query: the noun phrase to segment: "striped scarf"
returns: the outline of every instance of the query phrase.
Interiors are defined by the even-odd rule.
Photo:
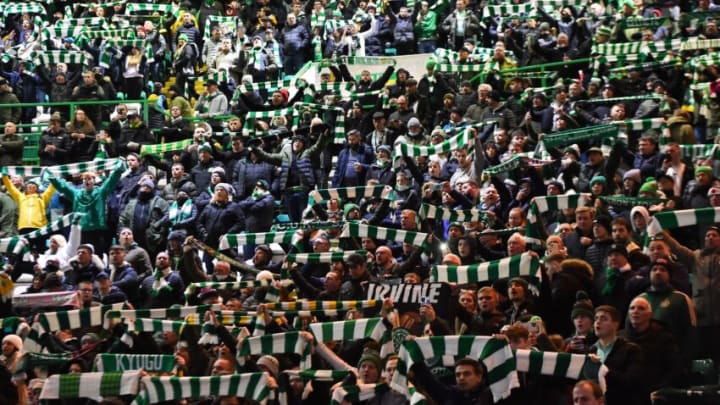
[[[259,288],[272,286],[274,280],[242,280],[244,281],[226,282],[198,282],[189,284],[186,288],[184,294],[187,299],[195,295],[196,291],[205,288],[220,290],[222,291],[227,290],[239,290],[247,288]],[[282,285],[287,286],[292,285],[292,280],[282,280]]]
[[[537,375],[544,375],[577,380],[583,376],[582,370],[584,365],[587,360],[587,356],[583,355],[566,353],[538,351],[532,350],[515,350],[516,371]]]
[[[309,203],[312,205],[333,199],[340,199],[343,201],[351,201],[356,200],[359,198],[380,198],[386,200],[392,200],[393,196],[393,191],[392,187],[385,185],[378,185],[376,186],[364,186],[341,188],[324,189],[311,191],[309,197]]]
[[[36,65],[55,65],[59,63],[85,65],[91,57],[84,51],[55,51],[34,52],[30,54],[30,58]]]
[[[97,401],[101,401],[103,397],[115,397],[127,395],[135,395],[139,392],[140,371],[128,371],[124,372],[98,372],[67,374],[56,374],[49,377],[45,381],[40,396],[41,400],[65,399],[88,398]]]
[[[310,324],[310,330],[318,342],[340,341],[351,340],[355,341],[366,338],[370,338],[379,342],[387,330],[387,328],[383,322],[383,318],[367,318],[365,319],[351,320],[331,322],[313,323]]]
[[[130,320],[133,320],[141,318],[162,319],[178,318],[183,319],[192,314],[203,314],[209,310],[219,310],[220,306],[216,304],[214,305],[185,306],[177,308],[164,308],[142,309],[132,309],[110,310],[105,313],[105,319],[115,319],[122,318]]]
[[[269,335],[250,337],[242,340],[238,343],[237,360],[239,365],[244,366],[246,356],[280,353],[293,353],[301,355],[300,366],[301,369],[312,369],[310,355],[312,346],[302,337],[298,331],[291,331],[293,332],[279,333]]]
[[[173,14],[173,8],[172,4],[158,4],[136,3],[127,3],[126,6],[125,15],[131,15],[136,13],[145,12],[155,12],[155,11],[166,14]]]
[[[529,209],[527,216],[526,231],[526,242],[541,246],[546,236],[543,225],[539,223],[541,213],[552,211],[559,211],[564,209],[575,208],[582,205],[586,205],[589,200],[591,195],[588,193],[583,193],[579,194],[572,194],[545,196],[541,196],[535,197]]]
[[[191,217],[193,205],[193,201],[189,198],[184,201],[182,206],[178,208],[178,204],[177,200],[172,203],[168,211],[168,217],[171,223],[175,225],[184,221]]]
[[[467,210],[457,210],[445,207],[428,204],[423,203],[417,215],[422,219],[440,219],[445,221],[456,222],[487,221],[489,219],[486,213],[475,208]]]
[[[610,137],[618,138],[619,128],[617,125],[601,125],[571,130],[558,132],[546,135],[543,139],[543,142],[546,148],[553,148],[572,144],[590,140],[598,140]]]
[[[551,160],[544,160],[532,158],[526,154],[515,154],[509,159],[497,165],[487,168],[483,170],[483,174],[497,175],[501,173],[505,173],[523,166],[541,167],[554,162]]]
[[[76,213],[74,212],[57,219],[45,226],[23,235],[23,237],[30,240],[47,236],[60,231],[71,225],[77,225],[82,217],[86,214],[82,213]]]
[[[301,231],[291,230],[290,231],[278,232],[253,233],[235,234],[226,234],[221,237],[219,245],[221,250],[239,247],[249,244],[253,245],[277,243],[282,244],[287,244],[297,246],[301,243],[303,237]]]
[[[410,399],[411,394],[408,388],[407,376],[412,365],[425,359],[447,355],[476,358],[483,361],[487,369],[487,378],[495,402],[508,397],[512,388],[518,386],[514,357],[507,341],[486,336],[442,336],[440,337],[419,338],[404,341],[398,354],[399,359],[397,369],[390,384],[391,388],[404,394]]]
[[[146,145],[142,145],[140,150],[140,154],[144,156],[147,155],[153,155],[160,156],[167,152],[175,151],[179,150],[183,150],[192,144],[192,140],[190,139],[183,140],[174,142],[157,144]]]
[[[619,125],[628,131],[645,131],[651,129],[659,129],[665,127],[665,119],[662,117],[658,117],[656,118],[630,119],[621,121],[613,121],[613,124]]]
[[[427,243],[428,234],[419,232],[401,230],[362,224],[357,222],[346,223],[340,236],[342,238],[355,237],[357,238],[368,237],[380,240],[402,242],[407,243],[417,247],[424,247]]]
[[[439,153],[448,153],[470,144],[473,137],[470,131],[471,127],[466,127],[462,132],[455,136],[436,145],[426,146],[421,146],[404,143],[398,143],[395,147],[394,151],[396,156],[406,156],[410,157],[427,156],[435,155]]]
[[[273,393],[268,387],[268,373],[244,373],[219,376],[189,377],[146,377],[142,379],[143,389],[138,397],[134,400],[133,405],[146,405],[170,401],[188,399],[199,399],[211,396],[228,396],[252,399],[264,403],[266,399],[272,399]]]
[[[435,265],[432,267],[431,282],[442,282],[462,284],[491,281],[521,276],[531,276],[539,279],[539,260],[534,256],[529,253],[523,253],[518,255],[483,263],[462,266],[446,265]]]
[[[508,15],[523,14],[528,15],[535,7],[535,2],[528,2],[521,4],[511,4],[489,5],[485,6],[482,11],[482,16],[497,16]]]
[[[238,87],[247,92],[254,92],[262,90],[271,91],[279,89],[296,85],[296,81],[293,77],[293,79],[286,79],[274,81],[257,82],[253,83],[245,82],[241,83]]]
[[[301,301],[281,302],[271,302],[267,304],[267,308],[271,310],[298,311],[307,310],[311,311],[324,310],[358,310],[362,309],[373,308],[381,304],[380,300],[359,300],[337,301],[313,301],[299,300]]]
[[[185,321],[176,321],[159,319],[138,318],[134,320],[125,320],[125,323],[128,327],[128,332],[142,333],[143,332],[173,332],[180,335],[182,329],[185,325]]]
[[[50,176],[61,177],[66,175],[79,174],[86,172],[96,172],[108,170],[112,170],[117,167],[125,163],[119,159],[99,159],[92,161],[43,167],[35,166],[6,166],[2,168],[2,173],[10,176],[17,175],[25,177],[35,177],[39,176],[48,177]]]
[[[710,207],[704,208],[670,211],[663,211],[655,214],[647,229],[650,238],[665,229],[673,229],[686,226],[701,224],[712,224],[720,222],[720,207]]]
[[[174,355],[145,354],[100,353],[96,358],[95,365],[97,370],[101,372],[110,372],[132,370],[143,370],[149,372],[162,372],[160,373],[172,372],[176,363]]]
[[[124,307],[124,303],[73,310],[40,313],[37,321],[32,325],[32,329],[27,339],[26,337],[24,349],[28,352],[37,352],[41,351],[40,340],[44,334],[66,329],[77,329],[103,325],[103,318],[105,313],[110,310],[117,310]]]
[[[173,288],[167,281],[163,273],[159,268],[155,268],[153,272],[153,277],[154,279],[151,288],[151,296],[158,297],[162,293],[167,291],[168,292],[173,290]]]
[[[339,251],[315,253],[290,253],[286,256],[286,260],[291,263],[326,263],[343,262],[347,260],[350,255],[359,254],[364,257],[368,252],[364,250],[349,250],[347,251]]]

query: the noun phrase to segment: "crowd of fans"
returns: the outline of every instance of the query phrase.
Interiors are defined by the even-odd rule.
[[[341,398],[342,403],[411,404],[391,383],[404,362],[369,334],[341,342],[320,341],[308,324],[382,317],[398,352],[405,339],[458,335],[493,336],[513,349],[588,355],[578,381],[522,370],[503,399],[490,389],[488,363],[478,359],[425,359],[402,371],[428,403],[467,404],[621,404],[671,400],[661,389],[697,385],[698,358],[713,372],[720,357],[720,285],[720,228],[713,225],[720,202],[719,168],[714,159],[720,127],[715,42],[693,48],[692,43],[719,39],[714,1],[627,0],[591,3],[545,0],[528,3],[465,0],[447,1],[211,1],[86,4],[72,2],[3,4],[0,77],[0,162],[4,192],[0,193],[0,243],[6,250],[2,286],[28,273],[33,277],[22,306],[13,305],[12,291],[0,305],[3,331],[0,403],[37,403],[47,375],[91,372],[100,353],[174,354],[173,376],[218,376],[264,370],[269,377],[268,387],[289,404],[329,403],[339,389],[377,384],[373,399]],[[441,305],[423,299],[408,311],[392,299],[338,313],[278,313],[273,305],[293,301],[368,301],[370,286],[437,282],[439,271],[482,272],[483,263],[509,263],[508,257],[540,263],[538,275],[451,283]],[[63,328],[34,336],[42,316],[110,305],[132,309],[219,306],[200,313],[201,322],[187,322],[182,330],[128,331],[128,323]],[[272,352],[246,357],[240,350],[244,338],[295,332],[312,346],[312,369],[350,371],[344,379],[309,381],[298,376],[301,354]],[[23,166],[26,133],[43,124],[35,170]],[[395,55],[429,54],[419,75],[388,62]],[[57,356],[53,363],[31,366],[28,340]],[[615,45],[645,43],[642,56],[604,54]],[[256,322],[225,324],[226,311],[247,312]],[[296,238],[270,244],[258,237],[296,229]],[[197,403],[254,403],[249,399],[217,395]],[[310,61],[317,70],[317,81],[293,77]],[[299,263],[290,256],[304,252],[331,259]],[[69,103],[42,108],[11,105],[47,101]],[[610,126],[616,130],[613,136],[582,136]],[[358,233],[350,224],[394,232]],[[200,339],[207,327],[217,334],[216,342]],[[546,68],[524,72],[514,68],[549,64]],[[133,106],[146,97],[147,114]],[[540,210],[538,202],[565,202]],[[108,102],[70,107],[74,101]],[[104,400],[127,404],[132,397]],[[47,296],[64,302],[50,306]],[[70,217],[58,230],[52,224]]]

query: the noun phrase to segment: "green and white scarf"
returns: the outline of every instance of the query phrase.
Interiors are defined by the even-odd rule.
[[[417,247],[424,247],[427,243],[428,234],[419,232],[408,231],[362,224],[357,222],[346,223],[340,236],[341,238],[356,237],[368,237],[381,240],[401,242],[407,243]]]
[[[146,405],[169,401],[191,399],[199,399],[211,396],[228,396],[246,398],[263,403],[267,399],[272,399],[274,394],[268,387],[268,373],[244,373],[219,376],[189,377],[146,377],[142,379],[143,389],[131,405]]]
[[[376,186],[364,186],[341,188],[337,188],[314,190],[310,192],[309,199],[309,203],[313,205],[333,199],[340,199],[343,201],[352,201],[361,198],[380,198],[386,200],[392,200],[393,196],[393,191],[392,187],[385,185],[378,185]]]
[[[423,203],[417,215],[422,219],[439,219],[452,222],[464,222],[487,221],[488,217],[486,213],[475,208],[467,210],[456,210],[445,207],[428,204]]]
[[[96,401],[100,401],[105,397],[117,397],[127,395],[135,395],[139,392],[140,371],[127,371],[125,372],[98,372],[67,374],[56,374],[49,377],[45,380],[40,396],[41,400],[88,398]]]
[[[246,338],[238,343],[237,360],[242,367],[245,363],[245,357],[253,355],[278,354],[281,353],[293,353],[301,355],[300,366],[301,369],[312,369],[310,356],[311,352],[311,345],[302,337],[298,331],[280,333]]]
[[[383,318],[368,318],[364,319],[330,322],[310,323],[310,330],[318,342],[341,341],[350,340],[354,341],[366,338],[370,338],[379,342],[387,330],[387,328],[383,322]]]
[[[398,354],[399,359],[397,369],[390,384],[391,388],[411,398],[407,376],[412,365],[428,358],[439,357],[450,355],[457,357],[471,357],[483,361],[487,369],[487,378],[495,402],[508,397],[511,390],[519,385],[515,368],[515,359],[507,341],[487,336],[443,336],[439,337],[419,338],[404,341]]]
[[[125,320],[125,323],[128,327],[128,332],[133,332],[137,333],[146,332],[173,332],[180,335],[182,329],[185,325],[185,321],[176,321],[159,319],[138,318],[134,320]]]
[[[534,256],[529,253],[523,253],[518,255],[483,263],[462,266],[446,265],[433,265],[431,272],[431,281],[462,284],[491,281],[522,276],[530,276],[540,278],[539,270],[540,266],[539,260]]]
[[[186,220],[191,217],[193,205],[193,201],[188,198],[183,203],[182,207],[178,207],[178,203],[177,200],[172,203],[168,211],[168,217],[172,224],[177,224],[182,222]]]
[[[436,145],[426,146],[413,145],[405,143],[396,143],[394,152],[396,156],[406,156],[410,157],[429,156],[441,153],[449,153],[462,147],[468,145],[472,142],[473,136],[471,131],[471,127],[466,127],[462,132],[455,136]]]
[[[525,165],[536,167],[541,167],[545,165],[553,163],[553,160],[546,160],[536,159],[523,153],[524,154],[516,154],[506,161],[494,166],[482,170],[484,174],[496,175],[513,170]]]
[[[184,294],[187,299],[195,294],[196,291],[205,288],[213,289],[221,291],[226,290],[241,290],[247,288],[259,288],[272,286],[274,282],[273,280],[241,280],[243,281],[227,282],[198,282],[189,284],[186,288]],[[281,284],[286,287],[293,284],[292,280],[287,279],[281,281]]]
[[[367,250],[350,250],[348,251],[339,251],[315,253],[290,253],[286,256],[286,260],[291,263],[326,263],[343,262],[347,260],[350,255],[359,254],[363,256],[367,254]]]
[[[587,355],[530,350],[515,350],[516,371],[537,375],[544,375],[575,380],[580,379],[583,375],[582,371],[587,359]]]
[[[545,135],[542,141],[547,149],[573,144],[589,140],[599,140],[610,137],[617,138],[619,133],[619,127],[616,125],[598,125],[600,126],[595,126],[553,133]]]
[[[302,241],[303,236],[301,231],[291,230],[290,231],[278,232],[253,233],[235,234],[226,234],[221,237],[219,245],[221,250],[243,246],[247,244],[253,244],[251,245],[278,243],[280,244],[299,245]]]
[[[720,222],[720,207],[710,207],[704,208],[670,211],[663,211],[655,214],[647,229],[648,235],[651,237],[666,229],[674,229],[680,227],[702,224],[714,224]]]
[[[278,302],[273,302],[267,303],[267,308],[271,310],[296,311],[301,311],[306,310],[313,311],[324,310],[322,311],[333,310],[358,310],[370,308],[374,308],[382,303],[378,300],[358,300],[336,301],[316,301],[298,300],[300,301]]]

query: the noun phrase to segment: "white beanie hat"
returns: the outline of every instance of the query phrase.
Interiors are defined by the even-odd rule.
[[[263,366],[267,368],[274,377],[277,377],[279,372],[279,362],[274,356],[270,355],[262,355],[256,362],[256,366]]]
[[[13,334],[10,334],[5,336],[2,341],[3,344],[7,342],[8,342],[14,346],[15,346],[18,351],[22,352],[23,348],[23,342],[21,337],[17,335]]]

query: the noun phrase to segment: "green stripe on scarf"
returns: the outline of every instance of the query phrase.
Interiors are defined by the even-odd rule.
[[[301,369],[311,369],[310,351],[311,347],[298,331],[279,333],[269,335],[250,337],[244,339],[238,343],[237,360],[240,365],[244,365],[246,356],[280,353],[293,353],[301,355],[300,366]]]
[[[289,253],[286,257],[286,261],[293,263],[324,263],[343,262],[347,260],[350,255],[355,254],[359,254],[363,256],[367,254],[367,250],[351,250],[347,251],[339,251],[315,253]]]
[[[104,397],[112,397],[137,394],[139,389],[140,371],[128,371],[126,372],[112,372],[104,373],[100,372],[69,374],[56,374],[51,376],[46,380],[39,398],[45,400],[60,399],[65,399],[88,398],[99,402]]]
[[[424,233],[387,228],[361,224],[356,222],[352,222],[346,224],[340,236],[341,238],[354,237],[369,237],[382,240],[402,242],[411,244],[417,247],[424,247],[427,243],[428,234]]]
[[[220,240],[220,250],[238,247],[248,244],[253,244],[253,245],[274,243],[294,245],[299,244],[302,240],[302,234],[295,230],[289,230],[291,231],[277,232],[254,233],[236,234],[227,234],[222,236]]]
[[[387,200],[393,200],[393,191],[392,187],[384,185],[379,185],[377,186],[364,186],[341,188],[337,188],[314,190],[310,192],[309,199],[310,204],[314,205],[321,202],[333,199],[340,199],[343,201],[348,201],[355,200],[359,198],[381,198]]]
[[[521,276],[529,276],[538,277],[539,261],[536,257],[528,253],[522,253],[522,254],[488,262],[464,266],[442,265],[433,265],[431,273],[431,281],[464,284],[478,282],[492,281]]]
[[[136,398],[134,404],[139,405],[153,404],[161,402],[188,399],[199,399],[210,396],[228,396],[252,399],[252,400],[262,402],[270,396],[271,392],[268,386],[268,373],[245,373],[220,376],[190,377],[146,377],[142,379],[144,388],[140,395]]]
[[[494,398],[496,402],[508,397],[512,388],[516,387],[517,381],[515,369],[515,360],[507,341],[485,336],[440,336],[442,337],[419,338],[404,341],[398,354],[399,359],[397,369],[390,384],[393,389],[404,394],[410,399],[410,392],[408,388],[407,379],[408,372],[413,364],[428,358],[450,355],[458,357],[470,357],[482,360],[488,370],[487,379]]]
[[[383,322],[383,318],[366,318],[368,319],[349,320],[332,322],[312,323],[308,326],[318,342],[341,341],[350,340],[354,341],[366,338],[371,338],[376,341],[380,341],[387,328]]]
[[[663,211],[655,214],[652,220],[648,226],[648,234],[651,236],[655,235],[665,229],[674,229],[680,227],[701,224],[712,224],[720,222],[720,207],[703,208],[672,211]]]
[[[546,148],[551,148],[573,144],[589,140],[599,140],[610,137],[617,137],[619,133],[619,127],[616,125],[602,125],[558,132],[551,134],[545,135],[542,142],[543,142]]]
[[[411,157],[428,156],[440,153],[449,153],[462,147],[468,145],[472,142],[472,134],[469,126],[462,131],[462,132],[455,136],[436,145],[426,146],[421,146],[404,143],[398,143],[395,147],[394,152],[396,156],[406,156]]]
[[[192,144],[192,140],[188,138],[187,140],[183,140],[169,143],[165,143],[148,145],[142,145],[140,151],[141,155],[161,155],[167,152],[175,151],[179,150],[183,150]]]
[[[488,222],[490,219],[486,213],[475,208],[467,210],[456,210],[444,207],[423,203],[417,215],[422,219],[439,219],[452,222],[462,222],[481,221]]]

